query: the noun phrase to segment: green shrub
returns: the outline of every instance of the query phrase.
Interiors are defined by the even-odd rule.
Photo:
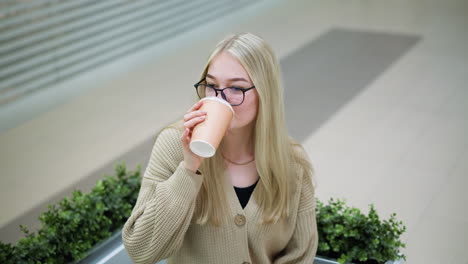
[[[399,238],[407,229],[400,220],[399,222],[395,219],[396,214],[392,214],[389,220],[385,220],[381,221],[373,205],[371,203],[369,212],[367,216],[361,213],[359,209],[347,206],[343,200],[331,198],[326,206],[317,200],[317,225],[319,236],[318,255],[338,260],[339,263],[345,263],[349,262],[370,264],[379,263],[384,263],[389,260],[406,259],[404,255],[400,254],[399,249],[405,247],[405,244],[401,242]]]
[[[14,246],[0,242],[0,263],[4,264],[11,263],[17,264],[56,263],[68,263],[80,260],[85,257],[88,250],[98,243],[107,238],[115,231],[122,227],[126,220],[130,215],[137,198],[140,186],[140,164],[135,172],[127,172],[124,163],[116,165],[114,177],[106,176],[96,184],[90,193],[84,194],[76,189],[70,197],[65,198],[56,205],[49,205],[48,210],[40,215],[41,228],[35,233],[30,232],[25,226],[19,226],[25,235]]]
[[[30,232],[27,228],[21,225],[21,229],[25,235],[15,245],[7,244],[0,242],[0,263],[7,264],[71,263],[83,259],[93,246],[109,237],[114,232],[123,226],[136,202],[141,182],[140,172],[141,168],[138,164],[137,171],[127,172],[124,163],[115,166],[115,177],[105,176],[87,195],[76,189],[71,196],[64,199],[56,205],[50,205],[48,210],[40,215],[41,228],[35,233]],[[347,207],[343,201],[330,199],[329,204],[325,205],[317,200],[317,224],[319,235],[318,255],[336,259],[341,263],[349,262],[370,264],[379,263],[405,257],[399,253],[399,247],[406,247],[399,239],[400,235],[406,230],[401,221],[397,222],[393,213],[389,220],[380,221],[376,211],[372,204],[367,216],[362,214],[358,209]]]

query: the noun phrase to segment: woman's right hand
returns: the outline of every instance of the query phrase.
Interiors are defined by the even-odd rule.
[[[194,105],[190,108],[184,116],[184,132],[181,138],[183,149],[185,168],[195,173],[201,165],[204,158],[197,155],[192,152],[189,147],[189,144],[191,140],[193,129],[196,125],[204,121],[206,116],[206,112],[200,109],[204,101],[199,101]]]

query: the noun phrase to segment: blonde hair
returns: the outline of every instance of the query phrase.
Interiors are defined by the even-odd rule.
[[[229,35],[219,42],[210,55],[202,73],[200,80],[205,78],[211,62],[216,56],[223,52],[228,52],[239,61],[248,73],[257,90],[259,97],[259,104],[254,133],[253,133],[255,148],[255,162],[260,178],[254,193],[255,199],[259,204],[262,211],[262,223],[277,222],[280,218],[289,216],[290,202],[290,195],[293,185],[297,180],[297,169],[296,164],[302,167],[308,176],[312,177],[313,169],[308,159],[304,156],[305,152],[300,144],[288,135],[286,126],[282,84],[279,63],[270,46],[261,38],[251,33]],[[204,224],[208,222],[217,226],[224,221],[228,215],[226,210],[227,204],[224,187],[224,175],[226,168],[222,157],[218,151],[213,157],[204,159],[199,169],[204,174],[204,180],[197,198],[194,219],[197,224]],[[178,121],[167,127],[174,127],[183,131],[183,121]],[[219,149],[224,145],[222,140]]]

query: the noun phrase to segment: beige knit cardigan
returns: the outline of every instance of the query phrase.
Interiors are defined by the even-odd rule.
[[[125,248],[134,263],[154,263],[166,258],[168,264],[199,263],[245,264],[250,263],[312,263],[317,249],[318,239],[316,223],[314,190],[310,176],[297,166],[297,183],[291,197],[290,216],[273,224],[258,224],[261,216],[258,203],[254,197],[255,189],[246,207],[242,208],[231,183],[226,182],[230,188],[226,188],[231,221],[217,228],[209,224],[199,225],[192,221],[195,205],[195,201],[204,177],[184,168],[183,150],[180,140],[181,132],[174,128],[167,128],[160,133],[155,142],[148,165],[144,173],[137,201],[130,216],[123,227],[122,237]],[[304,157],[308,159],[307,154],[302,151]]]

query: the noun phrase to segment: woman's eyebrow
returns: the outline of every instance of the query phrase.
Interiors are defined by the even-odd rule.
[[[227,80],[233,82],[238,81],[243,81],[248,83],[248,82],[245,78],[239,77],[234,77],[236,78],[231,78]],[[207,77],[215,80],[217,79],[213,76],[207,73],[206,76]]]

